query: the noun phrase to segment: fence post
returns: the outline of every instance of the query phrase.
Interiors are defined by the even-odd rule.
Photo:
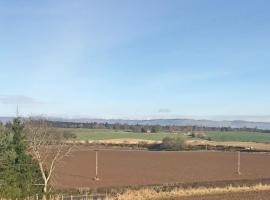
[[[38,194],[36,194],[36,200],[38,200]]]

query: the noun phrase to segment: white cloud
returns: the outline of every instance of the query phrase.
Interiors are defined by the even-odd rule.
[[[17,105],[28,104],[37,104],[42,103],[40,102],[34,98],[26,96],[20,95],[0,95],[0,103],[5,104]]]

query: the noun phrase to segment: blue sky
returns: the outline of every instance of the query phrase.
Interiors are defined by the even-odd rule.
[[[21,114],[26,115],[81,116],[115,118],[195,116],[264,116],[270,114],[270,75],[270,1],[266,0],[156,0],[112,0],[18,1],[2,0],[0,4],[0,115],[9,116],[14,115],[16,104],[19,104]]]

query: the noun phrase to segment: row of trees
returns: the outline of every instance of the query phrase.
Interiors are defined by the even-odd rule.
[[[270,130],[262,130],[255,128],[242,128],[220,127],[214,127],[192,126],[180,126],[172,125],[168,126],[154,125],[146,125],[138,124],[134,125],[128,124],[112,123],[114,124],[106,123],[99,123],[95,122],[87,123],[71,122],[53,121],[48,122],[53,126],[57,127],[66,128],[80,128],[101,129],[105,129],[122,130],[136,132],[151,132],[153,133],[162,131],[169,132],[175,132],[179,131],[186,132],[191,132],[189,133],[195,132],[202,131],[200,132],[207,131],[223,131],[221,132],[236,131],[257,132],[270,132]]]
[[[0,124],[0,196],[7,199],[24,198],[35,194],[44,193],[43,197],[45,198],[49,188],[52,179],[54,175],[53,173],[57,165],[63,158],[69,154],[71,150],[71,146],[66,144],[65,140],[64,133],[56,132],[54,128],[50,127],[46,121],[40,120],[39,121],[29,120],[23,122],[20,118],[16,118],[12,123],[5,125]]]

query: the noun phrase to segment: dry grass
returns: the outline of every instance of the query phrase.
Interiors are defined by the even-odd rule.
[[[240,186],[236,187],[230,186],[225,187],[207,188],[203,187],[197,188],[189,188],[185,189],[181,188],[175,189],[171,191],[157,191],[153,189],[148,188],[136,190],[129,190],[121,194],[117,194],[116,196],[107,197],[106,200],[168,200],[175,199],[183,197],[202,196],[219,194],[234,193],[247,192],[251,192],[270,191],[270,185],[257,184],[252,186]],[[62,200],[64,196],[60,195],[49,195],[46,200]],[[86,199],[86,195],[76,196],[71,196],[65,195],[66,198]],[[36,200],[36,196],[34,197],[29,197],[24,200]],[[0,200],[8,200],[10,199],[1,198],[0,196]],[[91,199],[90,196],[88,196],[88,199]],[[39,199],[43,199],[40,196]]]
[[[189,140],[186,142],[190,145],[212,145],[210,146],[218,145],[227,146],[244,147],[253,147],[258,150],[270,150],[270,143],[264,143],[250,142],[246,142],[228,141],[223,142],[219,141],[215,141],[199,140]]]
[[[249,186],[242,186],[234,187],[230,186],[223,188],[207,188],[203,187],[199,188],[177,189],[167,192],[169,191],[156,191],[153,189],[142,189],[134,191],[135,190],[129,190],[122,194],[119,194],[113,197],[108,197],[107,200],[159,200],[170,199],[174,199],[182,197],[195,196],[199,196],[215,194],[233,193],[244,192],[259,191],[263,191],[270,190],[270,185],[266,185],[258,184],[257,185]]]

